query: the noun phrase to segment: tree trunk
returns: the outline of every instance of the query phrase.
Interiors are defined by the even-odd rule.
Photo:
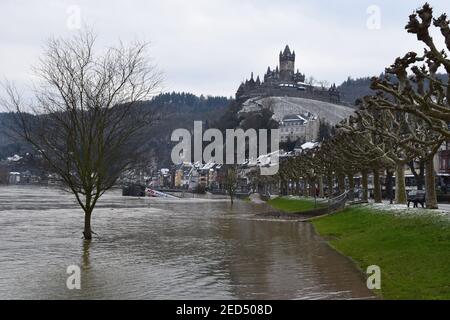
[[[315,178],[312,178],[311,181],[312,188],[312,192],[311,196],[315,198],[319,195],[317,193],[318,189],[317,182]]]
[[[415,161],[410,161],[408,164],[415,178],[418,191],[419,190],[424,190],[425,179],[424,175],[425,165],[425,161],[423,160],[422,159],[419,163],[419,173],[417,173],[417,171],[414,165],[415,163]]]
[[[315,189],[314,191],[315,187],[314,183],[312,179],[308,179],[308,197],[314,197]]]
[[[375,166],[374,170],[373,171],[374,177],[373,175],[374,183],[374,199],[375,203],[382,203],[381,187],[380,180],[380,170],[378,166]]]
[[[391,170],[387,168],[386,173],[386,193],[387,197],[390,202],[390,204],[393,204],[393,174]]]
[[[339,173],[338,176],[338,180],[339,194],[341,195],[345,193],[345,175],[341,173]]]
[[[303,185],[302,191],[302,195],[303,197],[307,197],[308,193],[308,184],[307,179],[304,178],[302,181]]]
[[[333,177],[332,173],[329,173],[327,176],[328,198],[330,198],[330,200],[333,196]]]
[[[396,170],[396,180],[395,178],[396,184],[396,190],[395,195],[396,203],[399,204],[406,204],[407,202],[406,189],[405,181],[405,177],[404,164],[402,163],[397,165]]]
[[[425,165],[424,161],[421,161],[420,164],[420,170],[419,174],[417,178],[417,184],[418,190],[422,190],[424,189],[425,179],[424,170],[425,172]]]
[[[435,185],[435,175],[433,157],[430,157],[426,162],[426,168],[425,172],[426,180],[425,186],[426,190],[426,208],[429,209],[438,209],[437,197]]]
[[[91,222],[91,218],[92,212],[88,212],[90,211],[86,212],[85,213],[84,228],[83,235],[85,240],[92,240],[92,235]]]
[[[362,176],[361,182],[362,184],[362,192],[363,192],[361,201],[367,202],[368,200],[368,192],[369,194],[368,185],[368,171],[366,170],[364,170],[361,172]]]
[[[353,173],[349,173],[351,174],[348,174],[349,186],[349,197],[350,201],[352,201],[354,200],[354,196],[355,182]]]
[[[319,196],[320,198],[324,198],[324,196],[325,198],[324,193],[323,176],[321,175],[318,176],[319,192]]]

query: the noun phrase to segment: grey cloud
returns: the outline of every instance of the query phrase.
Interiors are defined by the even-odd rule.
[[[15,80],[20,83],[27,82],[31,64],[36,62],[43,40],[50,36],[69,36],[73,31],[66,29],[68,5],[79,5],[84,23],[92,26],[98,34],[100,46],[113,44],[118,38],[128,42],[135,39],[151,41],[151,54],[165,74],[165,90],[188,91],[195,93],[233,95],[240,82],[252,72],[262,75],[268,66],[276,66],[278,51],[288,43],[296,51],[298,58],[297,66],[302,71],[317,78],[339,83],[349,76],[359,76],[379,74],[397,55],[419,48],[414,38],[402,29],[408,14],[422,2],[416,1],[406,2],[378,1],[383,13],[383,22],[381,30],[371,31],[366,28],[366,8],[372,1],[342,1],[340,5],[324,1],[266,1],[208,0],[186,1],[181,0],[147,1],[60,1],[52,0],[30,1],[7,1],[0,2],[0,76]],[[438,10],[450,12],[450,5],[445,1],[433,1]]]

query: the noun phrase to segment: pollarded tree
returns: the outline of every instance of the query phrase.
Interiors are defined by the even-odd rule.
[[[379,107],[409,114],[421,119],[426,125],[428,132],[435,131],[438,135],[435,142],[440,142],[440,136],[446,139],[450,138],[449,124],[450,120],[450,61],[449,57],[450,47],[450,32],[449,21],[445,13],[434,19],[433,10],[427,2],[423,7],[410,16],[406,29],[409,33],[415,34],[418,40],[426,46],[422,56],[412,51],[401,58],[397,58],[394,64],[385,70],[388,76],[393,75],[396,81],[391,81],[389,77],[385,78],[374,78],[371,88],[382,92],[389,97],[378,103]],[[431,144],[427,146],[422,158],[426,160],[426,175],[427,207],[437,207],[435,191],[433,157],[439,146],[435,147]],[[433,27],[439,30],[444,41],[440,48],[431,35]],[[438,74],[444,70],[444,74]]]
[[[381,91],[395,98],[399,103],[389,106],[397,110],[412,114],[423,119],[435,131],[448,138],[450,137],[450,130],[448,126],[450,119],[450,61],[449,57],[450,47],[450,32],[449,21],[444,13],[434,20],[433,15],[433,9],[427,4],[410,16],[406,29],[410,33],[415,34],[418,40],[425,45],[424,55],[419,55],[413,51],[401,58],[397,58],[394,64],[386,70],[387,75],[395,75],[395,81],[382,78],[373,78],[372,83],[372,89]],[[439,30],[444,39],[444,45],[440,49],[430,33],[433,26]],[[438,71],[445,71],[444,75],[439,75]]]
[[[402,204],[406,203],[406,191],[404,171],[405,164],[414,157],[413,148],[407,148],[407,144],[408,140],[403,141],[402,130],[402,124],[396,120],[394,115],[388,112],[374,112],[374,110],[365,108],[365,110],[358,110],[355,117],[350,117],[348,121],[342,123],[338,126],[357,137],[359,144],[355,142],[354,146],[360,146],[358,151],[352,154],[356,157],[359,152],[365,160],[377,165],[382,162],[386,167],[396,167],[396,202]],[[363,100],[367,101],[368,97]],[[349,146],[353,149],[355,147]]]
[[[325,179],[325,183],[327,188],[327,194],[328,198],[332,198],[334,191],[334,179],[336,174],[336,170],[339,166],[339,158],[336,158],[335,147],[332,139],[328,139],[321,143],[319,150],[317,151],[314,159],[315,163],[316,170],[319,179],[321,179],[323,184],[323,179]]]
[[[339,135],[335,135],[334,137],[322,145],[323,149],[321,150],[331,161],[333,174],[336,178],[339,192],[341,194],[345,193],[346,189],[345,183],[346,167],[346,160],[343,155],[340,151],[335,144],[339,139]]]
[[[154,114],[149,110],[141,107],[138,101],[147,100],[158,89],[161,79],[159,73],[150,62],[146,54],[147,43],[136,43],[128,47],[121,44],[116,47],[110,48],[100,55],[95,52],[95,37],[88,30],[68,39],[52,39],[48,41],[44,54],[35,70],[39,81],[36,85],[36,95],[32,105],[26,105],[12,85],[6,87],[8,95],[4,102],[15,115],[21,130],[16,132],[37,150],[47,162],[52,171],[59,175],[65,188],[73,194],[84,212],[84,239],[92,240],[91,216],[99,198],[114,185],[122,172],[130,167],[138,159],[142,149],[139,144],[141,129],[149,125],[154,118]]]
[[[288,157],[281,161],[280,169],[279,173],[280,181],[282,188],[286,190],[285,192],[289,194],[289,184],[294,183],[295,185],[295,193],[299,195],[300,193],[300,181],[302,178],[302,172],[296,169],[295,163],[297,159],[296,157]]]
[[[316,165],[315,157],[317,152],[317,147],[312,149],[302,150],[301,154],[293,159],[293,171],[297,173],[297,177],[299,177],[303,179],[305,183],[306,192],[308,196],[313,197],[317,197],[316,190],[316,182],[320,187],[320,183],[318,180],[318,169]]]
[[[363,108],[367,110],[365,116],[371,119],[366,120],[367,129],[375,133],[382,139],[391,141],[393,148],[396,152],[388,153],[391,157],[396,158],[397,165],[404,165],[410,162],[426,163],[426,179],[427,207],[433,209],[437,209],[437,201],[434,178],[435,174],[434,167],[434,156],[444,141],[444,137],[438,132],[431,129],[427,122],[415,115],[397,111],[394,109],[385,108],[386,103],[392,105],[392,100],[385,98],[383,94],[379,94],[376,96],[370,97],[366,97]]]
[[[339,165],[346,174],[349,180],[350,198],[354,197],[353,191],[355,187],[354,175],[360,171],[362,179],[361,183],[363,191],[362,197],[363,201],[368,201],[368,195],[369,191],[368,186],[368,178],[369,172],[373,167],[373,163],[378,161],[378,157],[374,157],[371,148],[367,148],[371,145],[364,142],[364,137],[361,132],[353,130],[349,132],[345,130],[343,126],[344,122],[339,125],[338,132],[334,139],[332,144],[336,154],[339,157],[340,161]]]

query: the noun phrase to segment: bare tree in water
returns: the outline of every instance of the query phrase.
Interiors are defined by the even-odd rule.
[[[95,54],[95,37],[90,31],[84,31],[70,39],[50,39],[45,47],[45,52],[35,69],[39,81],[36,86],[35,97],[31,105],[26,105],[17,90],[10,84],[6,85],[7,98],[3,100],[9,110],[14,113],[20,128],[17,133],[34,147],[46,161],[50,169],[59,176],[65,188],[73,194],[84,212],[84,239],[92,240],[91,216],[99,198],[108,190],[112,188],[123,171],[129,168],[138,159],[141,149],[136,143],[141,136],[141,129],[149,125],[154,117],[152,111],[141,106],[139,102],[150,98],[159,87],[161,80],[160,74],[146,56],[147,43],[135,43],[128,47],[123,44],[110,48],[99,54]]]
[[[238,175],[237,166],[233,165],[229,165],[225,168],[224,185],[226,190],[230,198],[231,203],[233,206],[234,202],[234,199],[236,195],[236,191],[238,186]]]

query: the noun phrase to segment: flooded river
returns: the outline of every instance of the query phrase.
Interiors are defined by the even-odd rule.
[[[255,214],[269,210],[266,206],[238,201],[232,208],[227,200],[196,199],[172,200],[125,198],[117,190],[104,195],[93,215],[93,229],[99,235],[87,246],[81,238],[83,216],[72,197],[55,189],[35,187],[0,187],[0,299],[346,299],[371,297],[362,275],[349,260],[330,249],[324,240],[315,233],[311,224],[288,221],[271,221],[258,219]],[[81,267],[81,290],[69,290],[66,286],[67,275],[66,270],[70,264]]]

